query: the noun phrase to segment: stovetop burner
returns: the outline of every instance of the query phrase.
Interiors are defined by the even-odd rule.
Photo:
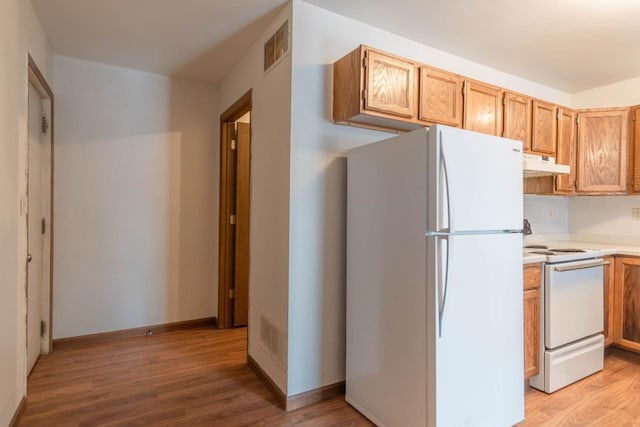
[[[523,247],[526,249],[545,249],[543,250],[549,249],[548,246],[542,245],[532,244],[534,245],[527,245]]]
[[[554,255],[576,253],[585,253],[586,251],[582,249],[570,248],[550,248],[544,245],[527,245],[523,247],[526,249],[535,249],[535,251],[530,251],[530,253],[540,254],[545,255]]]
[[[599,251],[590,249],[566,248],[554,248],[539,244],[534,244],[530,245],[523,246],[524,256],[539,255],[546,256],[546,262],[550,263],[554,263],[574,261],[592,258],[603,255]]]

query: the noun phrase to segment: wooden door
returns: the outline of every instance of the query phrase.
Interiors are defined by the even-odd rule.
[[[220,184],[219,251],[218,310],[218,327],[222,329],[248,324],[249,267],[250,227],[250,197],[251,141],[250,132],[251,92],[249,91],[224,112],[220,118],[221,133],[220,148]]]
[[[463,101],[462,90],[462,81],[461,77],[454,74],[424,66],[422,66],[420,76],[420,98],[419,119],[424,120],[430,123],[440,123],[457,127],[462,127],[462,105]]]
[[[614,304],[615,308],[614,317],[614,344],[623,348],[634,351],[640,351],[640,258],[616,257],[615,262],[615,300]]]
[[[555,105],[535,100],[533,102],[533,129],[531,150],[537,153],[555,155],[556,149],[557,127],[557,108]]]
[[[29,84],[28,91],[28,185],[27,240],[27,361],[27,372],[31,372],[41,353],[41,328],[43,305],[43,232],[42,223],[44,216],[44,207],[43,168],[45,140],[43,130],[43,98],[33,85]]]
[[[557,175],[555,188],[556,192],[563,193],[570,193],[574,192],[576,170],[575,153],[575,130],[576,126],[575,121],[575,112],[564,108],[558,108],[557,142],[556,163],[570,166],[570,174]]]
[[[524,326],[524,368],[525,380],[539,373],[540,351],[540,291],[542,270],[539,264],[525,265],[523,272],[524,273],[523,282],[524,287],[523,302]]]
[[[624,192],[626,188],[627,168],[627,133],[629,109],[609,109],[582,112],[578,114],[577,165],[577,192],[608,193]]]
[[[416,113],[414,97],[416,87],[415,75],[417,66],[412,62],[384,53],[369,49],[365,54],[365,76],[366,86],[364,92],[364,109],[376,111],[399,117],[416,118]]]
[[[498,88],[477,82],[466,80],[464,83],[463,127],[468,130],[474,131],[497,136],[502,136],[503,130],[503,91]]]
[[[523,148],[525,152],[529,152],[531,148],[532,112],[532,99],[507,92],[504,95],[504,137],[507,138],[519,140],[523,142]]]
[[[234,286],[234,308],[233,321],[234,327],[248,325],[249,266],[249,238],[250,216],[250,170],[251,156],[250,133],[250,123],[237,122],[237,138],[236,147],[237,155],[236,171],[237,175],[236,182],[236,198],[235,245]]]
[[[614,285],[615,261],[614,257],[603,257],[605,264],[603,268],[604,302],[604,327],[605,347],[610,346],[613,342],[614,318],[613,320],[614,311]]]

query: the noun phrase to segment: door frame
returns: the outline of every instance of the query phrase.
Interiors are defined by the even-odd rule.
[[[228,199],[228,194],[234,184],[228,180],[228,171],[227,164],[231,151],[228,141],[229,137],[227,125],[236,121],[252,110],[252,90],[251,89],[220,115],[220,183],[219,206],[219,258],[218,281],[218,317],[217,324],[219,329],[232,328],[233,300],[229,298],[233,268],[231,253],[234,249],[233,242],[233,227],[229,220],[230,210]]]
[[[45,355],[53,350],[52,340],[53,312],[53,265],[54,243],[54,155],[54,113],[54,94],[47,81],[34,60],[30,54],[28,54],[27,77],[27,85],[31,84],[40,94],[45,102],[49,102],[49,142],[50,147],[49,184],[48,195],[46,188],[43,188],[43,195],[47,194],[49,198],[49,221],[47,225],[49,234],[49,243],[48,247],[49,255],[49,268],[48,275],[49,287],[43,286],[43,299],[49,301],[48,310],[47,330],[48,334],[48,345],[44,352]],[[25,302],[28,296],[28,269],[26,260],[28,253],[28,212],[25,216],[26,227],[25,264]],[[27,136],[27,160],[25,166],[27,196],[29,183],[28,175],[29,161],[29,142]],[[27,94],[27,125],[29,122],[29,115],[28,110],[29,100]],[[28,342],[25,341],[25,348]]]

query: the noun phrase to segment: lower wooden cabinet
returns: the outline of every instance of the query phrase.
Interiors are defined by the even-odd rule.
[[[541,268],[540,264],[524,265],[524,278],[523,282],[524,286],[523,309],[524,313],[524,368],[525,380],[539,373],[540,343],[540,299],[541,273]]]
[[[633,351],[640,352],[640,258],[622,257],[615,257],[615,266],[614,314],[613,318],[614,320],[613,341],[616,346]]]
[[[604,329],[605,347],[609,347],[613,343],[614,329],[614,315],[615,311],[614,304],[614,287],[615,260],[613,256],[603,258],[605,264],[603,268],[604,304]]]

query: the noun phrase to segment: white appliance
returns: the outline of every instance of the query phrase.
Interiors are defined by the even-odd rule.
[[[554,157],[529,154],[523,154],[523,174],[525,178],[536,177],[540,177],[564,174],[570,174],[570,166],[566,165],[556,164]]]
[[[593,250],[571,249],[562,248],[556,249],[543,247],[530,252],[547,255],[544,270],[544,285],[541,290],[541,318],[540,373],[528,381],[531,386],[547,393],[552,393],[587,376],[602,370],[604,357],[603,314],[603,267],[605,263],[600,257],[603,253]]]
[[[524,419],[524,393],[522,267],[522,245],[523,203],[521,142],[437,125],[349,151],[348,158],[347,331],[346,400],[377,425],[391,427],[447,427],[470,426],[504,427],[516,424]]]

